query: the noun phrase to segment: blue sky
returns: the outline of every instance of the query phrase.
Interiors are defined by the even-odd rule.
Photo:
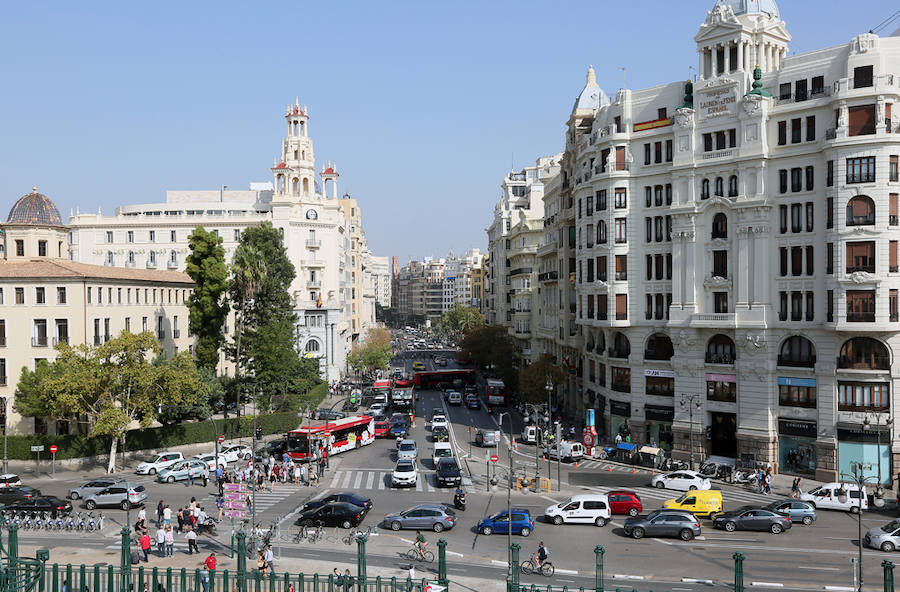
[[[697,60],[693,37],[714,0],[673,2],[636,2],[208,2],[23,2],[6,4],[0,24],[0,66],[4,89],[0,96],[0,215],[34,185],[54,200],[66,218],[70,209],[111,211],[116,205],[163,200],[166,189],[247,188],[250,181],[267,180],[284,132],[283,108],[297,96],[309,107],[318,163],[334,160],[341,171],[340,187],[362,203],[365,229],[373,252],[407,258],[487,246],[485,234],[504,173],[562,149],[564,126],[589,64],[595,65],[600,85],[611,95],[623,84],[619,66],[627,66],[629,87],[640,88],[685,78]],[[848,12],[844,2],[781,0],[779,9],[793,36],[792,53],[844,43],[871,28],[897,8],[892,0],[860,1]]]

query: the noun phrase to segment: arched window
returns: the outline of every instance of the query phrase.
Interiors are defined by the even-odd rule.
[[[872,199],[864,195],[858,195],[849,200],[847,207],[847,226],[868,225],[875,225],[875,205]]]
[[[614,343],[609,352],[609,357],[620,358],[627,358],[630,354],[630,343],[626,336],[622,332],[617,332],[614,337]]]
[[[710,198],[710,187],[708,179],[703,179],[701,183],[701,199],[704,200]]]
[[[588,332],[588,334],[586,344],[586,351],[590,353],[592,353],[594,349],[595,344],[595,340],[593,334],[594,333]]]
[[[735,358],[735,346],[733,340],[727,336],[722,334],[716,334],[708,341],[706,355],[706,363],[729,364],[734,364]]]
[[[302,182],[303,192],[304,197],[309,195],[309,180],[308,178],[304,178]]]
[[[797,335],[790,337],[783,342],[780,351],[777,362],[779,366],[807,367],[811,368],[815,366],[816,360],[816,352],[815,347],[810,340],[802,336]]]
[[[717,177],[715,180],[715,196],[724,196],[724,182],[722,177]]]
[[[605,332],[601,330],[598,335],[597,339],[596,348],[596,352],[598,355],[603,353],[606,349],[605,338]]]
[[[299,195],[299,181],[297,178],[293,178],[292,181],[292,188],[291,193],[294,195]]]
[[[668,361],[674,356],[674,349],[671,340],[667,335],[661,333],[657,333],[650,336],[647,342],[644,354],[645,360],[663,360]]]
[[[738,179],[737,175],[732,175],[729,179],[729,188],[728,193],[729,197],[736,197],[738,194]]]
[[[728,235],[727,230],[727,216],[723,213],[718,213],[713,217],[712,232],[712,239],[726,239]]]
[[[317,353],[320,349],[320,345],[318,341],[313,339],[306,343],[305,350],[308,353]]]
[[[882,342],[870,337],[856,337],[846,341],[841,348],[838,364],[838,368],[849,369],[874,370],[890,370],[890,356],[887,346]]]
[[[597,244],[605,244],[607,241],[607,230],[605,221],[601,220],[597,223],[596,232],[596,239]]]

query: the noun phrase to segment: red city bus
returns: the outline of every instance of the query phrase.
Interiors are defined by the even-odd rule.
[[[487,404],[494,406],[502,406],[506,404],[507,400],[507,393],[505,385],[502,380],[489,378],[484,381],[484,397]]]
[[[374,421],[371,416],[354,416],[334,421],[330,421],[322,425],[309,426],[288,432],[285,437],[285,449],[293,460],[305,460],[309,458],[311,452],[321,445],[330,444],[329,454],[335,454],[373,443],[375,438]]]
[[[390,396],[392,385],[391,380],[379,380],[374,382],[372,389],[374,395],[385,394],[388,398],[390,401]]]

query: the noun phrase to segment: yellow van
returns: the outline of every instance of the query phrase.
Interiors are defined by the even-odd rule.
[[[716,514],[724,511],[724,504],[721,490],[695,490],[688,492],[676,499],[666,500],[663,504],[663,509],[675,509],[688,511],[699,517],[712,517]]]

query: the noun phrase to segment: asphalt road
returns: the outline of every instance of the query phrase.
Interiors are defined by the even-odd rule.
[[[756,588],[822,590],[826,586],[851,587],[850,561],[858,552],[856,516],[839,512],[820,511],[818,520],[809,527],[798,525],[783,534],[716,531],[704,520],[702,537],[690,542],[662,539],[634,540],[623,536],[621,516],[602,528],[583,525],[552,526],[539,520],[530,538],[512,537],[522,545],[522,561],[544,540],[558,573],[552,579],[523,577],[524,582],[574,586],[594,585],[594,546],[605,547],[605,577],[608,586],[683,592],[710,587],[729,587],[733,577],[733,552],[745,554],[745,583]],[[355,548],[340,543],[342,533],[330,528],[327,539],[314,545],[287,543],[293,529],[293,512],[309,498],[341,490],[354,490],[372,498],[375,506],[362,525],[380,526],[367,545],[369,565],[401,569],[407,562],[400,557],[416,534],[411,531],[392,532],[379,523],[385,515],[424,502],[452,503],[453,490],[436,487],[431,460],[430,426],[425,421],[434,407],[444,407],[451,423],[452,442],[467,474],[468,510],[458,513],[458,526],[440,534],[425,533],[432,549],[440,536],[448,541],[448,570],[451,578],[455,575],[493,579],[506,577],[506,535],[483,536],[473,529],[479,518],[505,508],[508,500],[503,476],[508,460],[505,444],[499,448],[499,486],[490,488],[486,476],[485,450],[470,445],[475,427],[496,427],[497,415],[490,416],[485,409],[469,410],[462,406],[448,407],[438,391],[419,391],[415,427],[411,434],[419,446],[419,486],[398,491],[390,487],[390,474],[395,461],[395,444],[392,438],[335,457],[334,466],[325,473],[318,489],[280,485],[272,492],[258,494],[257,508],[263,524],[283,515],[280,554],[324,561],[320,571],[330,571],[329,562],[355,562]],[[512,506],[527,508],[538,518],[545,508],[575,493],[623,488],[635,489],[643,499],[646,512],[661,506],[662,500],[679,494],[650,488],[648,474],[598,461],[587,461],[577,468],[563,464],[563,491],[556,491],[556,463],[552,462],[553,489],[548,493],[512,492]],[[65,533],[19,533],[24,543],[43,541],[55,548],[116,545],[115,537],[126,516],[122,510],[109,509],[105,538]],[[134,476],[149,489],[148,514],[152,514],[159,498],[174,507],[187,503],[193,495],[213,506],[214,487],[159,484],[148,477]],[[752,503],[767,503],[777,498],[722,485],[726,509]],[[867,583],[880,584],[881,561],[895,557],[866,548],[864,562]],[[66,473],[62,478],[38,484],[44,493],[63,496],[71,484],[96,475]],[[515,469],[531,474],[535,467],[533,448],[520,445],[513,455]],[[863,515],[863,531],[894,518],[887,512],[870,512]],[[590,486],[568,486],[568,473],[577,471]],[[227,544],[230,528],[226,524],[219,528],[219,542]],[[542,476],[547,474],[547,462],[539,461]],[[514,433],[521,429],[518,417],[513,420]],[[430,351],[423,361],[431,369]],[[413,361],[409,355],[402,359],[407,366]],[[712,581],[702,584],[682,578]],[[200,547],[215,544],[204,540]]]

